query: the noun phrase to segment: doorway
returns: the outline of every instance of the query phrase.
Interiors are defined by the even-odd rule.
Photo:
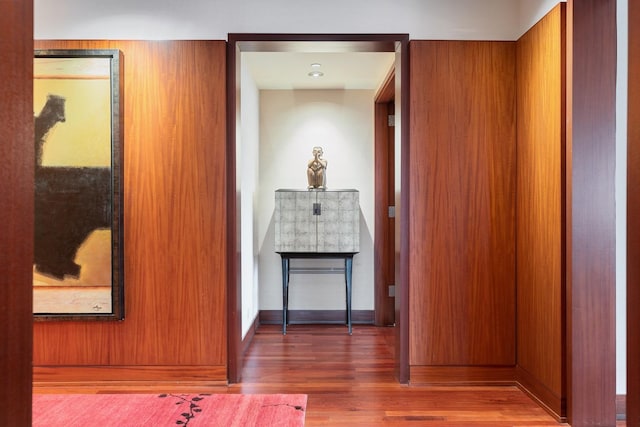
[[[396,72],[408,72],[406,49],[409,35],[307,35],[229,34],[227,62],[228,72],[228,111],[233,113],[228,114],[227,159],[227,168],[228,248],[229,259],[228,264],[228,376],[230,382],[239,382],[242,369],[243,342],[242,265],[241,257],[248,255],[241,250],[247,231],[243,226],[242,211],[244,193],[241,185],[242,179],[240,173],[244,156],[242,150],[242,128],[241,124],[242,112],[241,98],[242,64],[242,52],[295,52],[299,53],[316,52],[394,52]],[[396,320],[398,333],[396,357],[398,377],[401,382],[406,382],[409,378],[403,379],[402,373],[407,371],[408,361],[406,340],[408,325],[400,320],[405,312],[406,298],[398,304],[400,316]],[[401,145],[407,141],[401,134],[408,133],[408,127],[403,124],[402,115],[396,114],[399,125],[394,129],[398,134],[394,157],[398,160],[396,172],[401,171]],[[402,241],[401,237],[396,240],[395,260],[397,272],[407,271],[401,268],[403,255],[398,244]],[[400,94],[406,90],[406,79],[396,78],[396,91]],[[394,193],[396,198],[400,198],[401,174],[397,173]],[[397,111],[403,111],[402,105],[409,97],[398,96],[395,103]],[[399,278],[396,288],[402,293],[402,277]],[[395,223],[401,231],[402,219]]]

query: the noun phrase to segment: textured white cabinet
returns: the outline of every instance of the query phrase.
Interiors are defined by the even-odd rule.
[[[354,253],[359,252],[359,224],[360,220],[359,195],[358,190],[300,190],[280,189],[275,191],[275,251],[279,253],[288,252],[329,253]]]

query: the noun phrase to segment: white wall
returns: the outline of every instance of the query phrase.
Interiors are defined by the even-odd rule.
[[[248,70],[243,67],[241,75],[241,91],[240,95],[241,115],[241,122],[240,141],[238,145],[238,160],[241,169],[239,173],[241,190],[241,267],[242,329],[243,338],[251,326],[258,313],[258,277],[257,270],[258,248],[255,231],[256,214],[258,210],[256,206],[257,200],[259,137],[259,92]]]
[[[534,25],[554,7],[560,2],[566,2],[566,0],[521,0],[519,4],[519,21],[521,32],[517,35],[516,39],[520,37]]]
[[[374,151],[373,90],[301,90],[291,91],[262,90],[260,96],[260,166],[258,239],[260,247],[260,310],[282,310],[281,264],[279,256],[274,252],[274,193],[277,188],[304,189],[307,185],[306,167],[314,146],[322,146],[327,162],[327,187],[331,189],[357,189],[360,193],[361,221],[360,253],[354,257],[353,276],[353,310],[374,310],[373,250],[374,210]],[[344,276],[337,274],[318,275],[291,275],[289,306],[291,310],[345,310]],[[294,260],[295,265],[341,265],[341,261]]]
[[[312,0],[189,0],[112,0],[100,2],[83,0],[34,0],[34,34],[37,39],[203,39],[227,40],[227,33],[409,33],[416,39],[465,39],[514,40],[520,33],[517,0],[327,0],[323,2]]]

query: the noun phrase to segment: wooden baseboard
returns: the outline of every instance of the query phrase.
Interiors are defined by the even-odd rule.
[[[626,420],[626,395],[617,395],[616,398],[616,416],[618,421]]]
[[[415,385],[448,386],[491,385],[507,385],[516,386],[541,406],[560,423],[567,422],[566,401],[543,385],[526,371],[519,367],[511,366],[410,366],[410,384]]]
[[[182,393],[186,394],[197,393],[227,393],[229,389],[228,383],[204,382],[187,382],[183,381],[179,382],[166,381],[152,382],[147,381],[143,382],[133,381],[111,381],[103,382],[96,381],[83,383],[75,382],[34,382],[32,389],[34,394],[89,394],[112,393],[150,394],[161,393]]]
[[[512,366],[410,366],[410,384],[415,385],[511,385],[516,385],[515,376],[515,368]]]
[[[66,366],[62,367],[42,366],[36,366],[33,370],[33,390],[59,388],[79,390],[96,390],[125,391],[129,392],[133,389],[150,390],[176,390],[180,388],[188,389],[209,390],[222,386],[227,386],[227,366]]]
[[[522,391],[535,401],[560,423],[564,423],[567,421],[566,400],[556,393],[551,390],[545,385],[527,371],[518,365],[515,370],[517,384]]]
[[[289,310],[289,324],[312,324],[316,323],[323,324],[346,324],[345,310]],[[282,310],[260,310],[259,315],[259,320],[260,324],[282,324]],[[352,324],[369,324],[373,325],[375,320],[374,310],[352,310]]]

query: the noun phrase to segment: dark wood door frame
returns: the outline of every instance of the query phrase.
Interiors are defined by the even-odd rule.
[[[395,304],[388,287],[395,282],[394,262],[395,244],[394,233],[395,229],[394,220],[389,211],[394,204],[395,185],[393,184],[395,164],[394,151],[395,129],[390,122],[390,117],[394,115],[395,109],[395,67],[388,75],[375,97],[374,115],[375,161],[375,228],[374,251],[374,271],[375,325],[380,326],[387,326],[395,324]]]
[[[32,297],[34,200],[33,195],[34,176],[33,65],[33,0],[3,2],[0,18],[0,38],[3,48],[3,58],[0,62],[0,74],[4,86],[0,114],[3,129],[0,141],[0,157],[3,163],[0,173],[0,251],[0,338],[3,347],[0,351],[0,370],[2,377],[2,386],[0,390],[0,425],[31,426],[33,330]]]
[[[615,166],[617,37],[615,0],[569,0],[567,4],[567,141],[569,157],[567,164],[567,278],[567,366],[567,404],[568,422],[572,425],[614,425],[616,417],[615,400],[616,388],[615,319]]]
[[[241,381],[242,363],[242,350],[241,327],[242,311],[240,257],[240,192],[237,176],[237,150],[236,141],[239,118],[238,98],[240,81],[240,51],[277,51],[302,52],[321,46],[329,51],[340,52],[376,51],[397,53],[396,70],[400,69],[397,80],[398,96],[396,102],[398,110],[402,111],[399,120],[402,135],[399,142],[403,156],[400,163],[407,166],[408,144],[408,34],[261,34],[241,33],[228,35],[227,56],[227,225],[228,234],[227,249],[228,259],[227,263],[228,355],[228,379],[232,384]],[[396,321],[399,332],[396,359],[398,379],[404,383],[408,382],[408,267],[407,263],[408,257],[408,208],[402,208],[404,216],[395,221],[400,228],[399,238],[400,246],[396,248],[396,270],[400,276],[396,283]],[[396,191],[396,195],[402,198],[396,204],[402,203],[403,207],[408,205],[408,167],[401,169],[401,183],[402,192]]]

